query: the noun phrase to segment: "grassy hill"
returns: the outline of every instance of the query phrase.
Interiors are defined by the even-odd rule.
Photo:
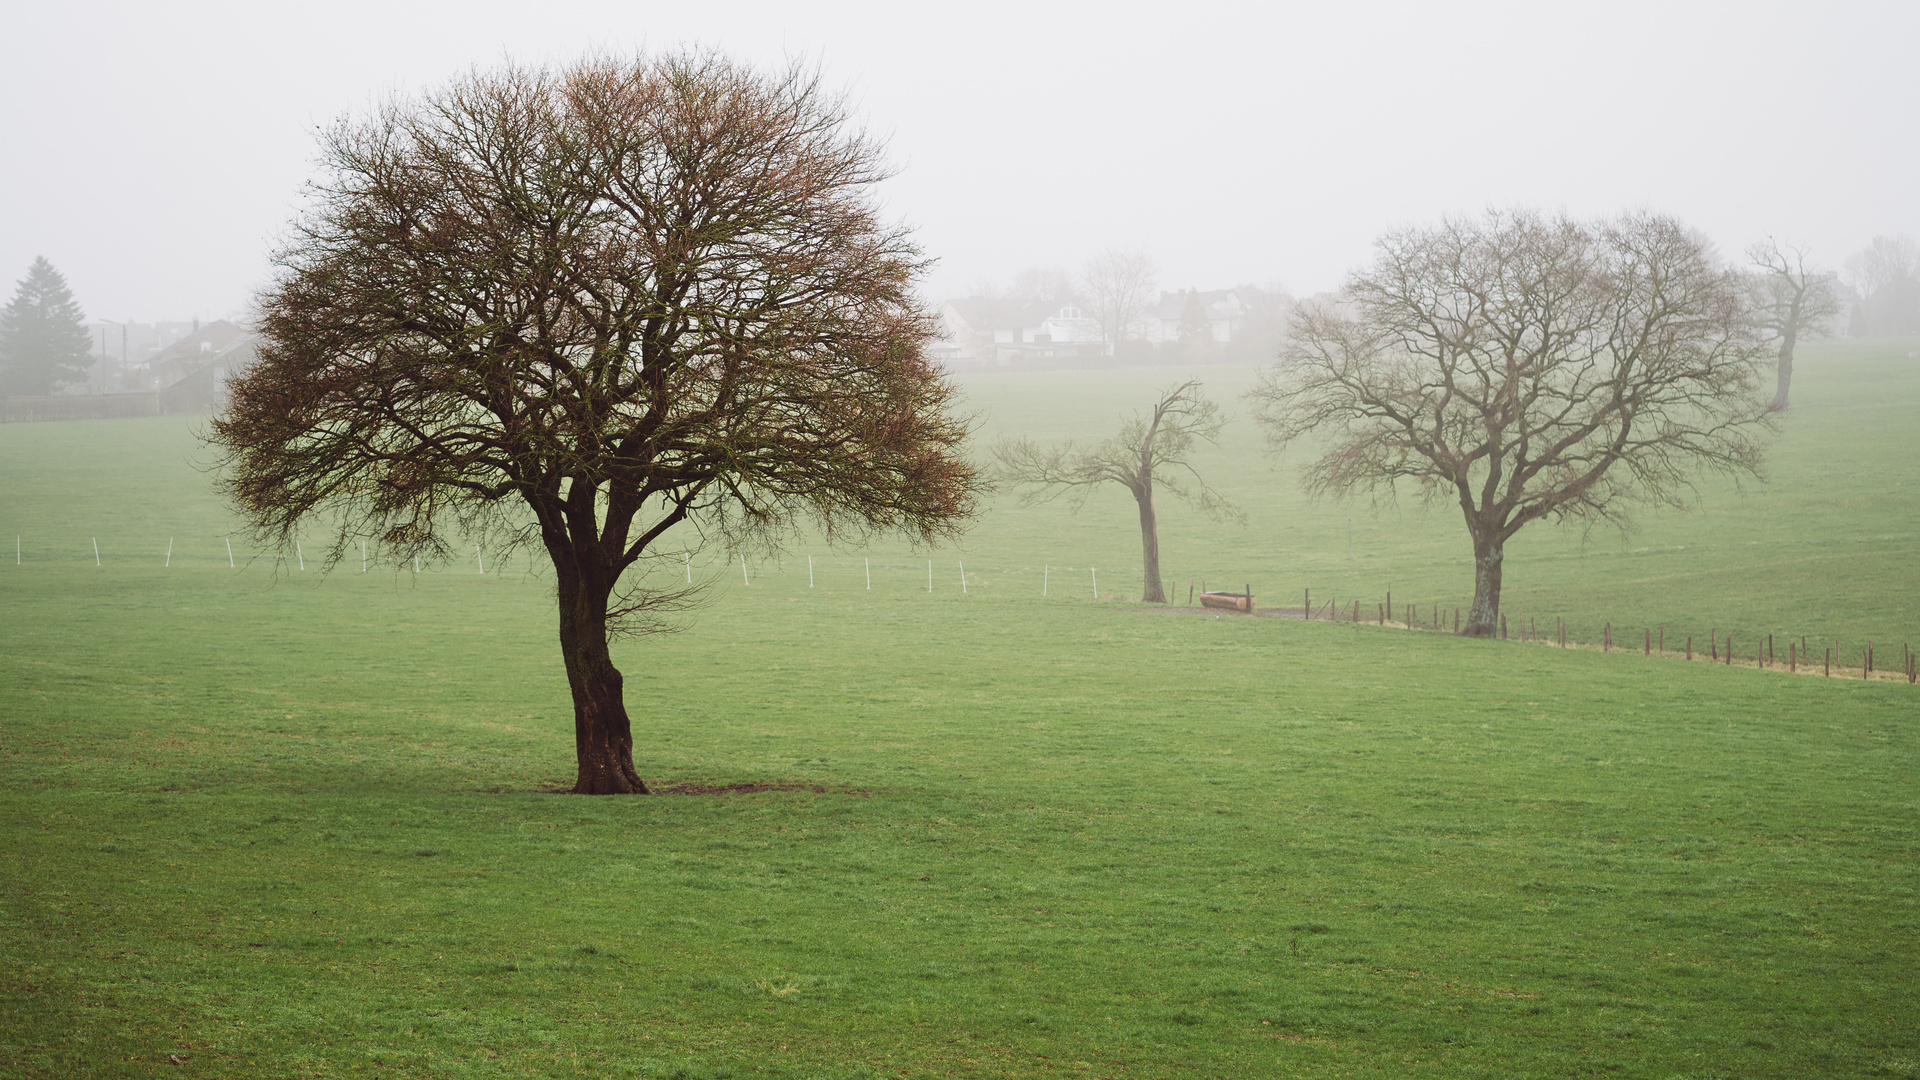
[[[1091,594],[1138,595],[1137,538],[1123,493],[1097,497],[1077,515],[999,500],[958,551],[792,549],[783,561],[695,565],[716,587],[686,633],[621,645],[643,776],[681,794],[594,801],[546,794],[571,778],[571,735],[548,580],[522,557],[404,572],[278,565],[228,535],[185,421],[0,426],[0,529],[20,534],[20,564],[0,570],[0,927],[0,1076],[1216,1076],[1917,1076],[1915,689],[1903,681],[1816,677],[1342,624],[1173,614]],[[1903,343],[1841,343],[1807,356],[1769,484],[1744,493],[1704,485],[1700,513],[1649,515],[1629,538],[1537,530],[1510,547],[1508,611],[1571,620],[1576,636],[1719,633],[1801,635],[1818,649],[1918,641],[1920,367]],[[1245,530],[1166,511],[1166,570],[1296,605],[1295,594],[1464,606],[1469,581],[1463,532],[1448,513],[1314,505],[1243,423],[1205,468],[1250,514]],[[971,376],[966,389],[986,433],[1096,436],[1176,370]],[[1197,369],[1230,402],[1250,370]]]

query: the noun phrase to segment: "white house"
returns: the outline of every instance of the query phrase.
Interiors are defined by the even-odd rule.
[[[947,338],[935,346],[933,354],[949,363],[1007,367],[1038,359],[1069,357],[1099,357],[1111,354],[1097,321],[1068,301],[1042,302],[971,297],[946,301],[941,310]]]

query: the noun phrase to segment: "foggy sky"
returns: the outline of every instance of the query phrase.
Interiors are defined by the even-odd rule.
[[[926,291],[944,297],[1037,263],[1073,269],[1106,245],[1146,247],[1160,263],[1163,288],[1279,283],[1299,294],[1335,287],[1384,229],[1497,206],[1533,206],[1585,215],[1647,208],[1673,213],[1733,252],[1769,236],[1811,246],[1814,262],[1833,268],[1878,232],[1920,233],[1920,3],[1258,4],[977,3],[967,5],[343,0],[323,5],[194,2],[11,4],[0,34],[0,288],[6,293],[42,253],[65,273],[90,318],[151,320],[243,314],[313,166],[315,128],[389,94],[435,86],[475,63],[565,61],[587,51],[710,45],[752,62],[814,61],[888,143],[900,175],[884,189],[887,206],[940,261]]]

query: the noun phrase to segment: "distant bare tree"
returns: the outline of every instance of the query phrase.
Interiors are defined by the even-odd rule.
[[[1852,283],[1863,295],[1869,296],[1886,286],[1920,277],[1920,243],[1905,235],[1881,235],[1874,238],[1868,247],[1849,257],[1845,264]]]
[[[1073,281],[1068,273],[1060,268],[1035,266],[1025,269],[1016,275],[1005,294],[1007,298],[1040,302],[1059,301],[1063,303],[1072,299],[1074,295]]]
[[[1905,335],[1920,332],[1920,243],[1905,235],[1876,236],[1868,247],[1850,257],[1846,263],[1848,277],[1861,298],[1853,312],[1849,332],[1855,336]]]
[[[1788,409],[1795,347],[1800,338],[1825,333],[1837,315],[1840,307],[1832,273],[1807,268],[1804,248],[1783,248],[1771,240],[1748,249],[1749,262],[1758,269],[1749,275],[1750,297],[1758,327],[1778,342],[1776,389],[1770,407],[1778,412]]]
[[[871,190],[886,173],[877,149],[805,71],[764,74],[707,53],[651,59],[594,59],[559,70],[478,71],[444,89],[335,126],[322,140],[324,178],[260,302],[260,362],[233,385],[232,407],[212,423],[226,494],[262,534],[289,547],[300,525],[317,519],[335,532],[332,560],[353,540],[374,539],[401,565],[416,554],[445,555],[457,535],[479,529],[545,552],[555,570],[559,643],[573,701],[578,793],[641,793],[622,675],[609,655],[610,632],[662,628],[658,616],[686,599],[685,583],[645,575],[663,553],[677,564],[685,542],[775,542],[802,519],[851,535],[897,530],[923,540],[954,534],[973,506],[977,475],[960,450],[968,429],[948,412],[954,391],[924,350],[935,330],[912,291],[924,261],[903,230],[883,221]]]
[[[1155,493],[1158,486],[1212,517],[1244,520],[1244,515],[1204,482],[1188,458],[1197,441],[1215,442],[1226,420],[1215,403],[1202,397],[1199,381],[1187,381],[1163,391],[1146,416],[1135,414],[1112,439],[1085,448],[1072,442],[1044,448],[1026,439],[1005,440],[994,446],[997,479],[1029,489],[1022,501],[1028,505],[1073,492],[1071,505],[1076,512],[1094,487],[1113,482],[1126,488],[1136,500],[1142,542],[1144,579],[1143,603],[1167,602],[1160,574]]]
[[[1118,353],[1120,343],[1139,333],[1146,311],[1155,299],[1157,271],[1151,258],[1144,251],[1108,248],[1090,261],[1081,273],[1079,293],[1100,326],[1110,354]]]
[[[1309,490],[1340,495],[1368,492],[1391,499],[1403,480],[1432,497],[1453,497],[1462,510],[1474,550],[1475,594],[1464,635],[1497,633],[1504,545],[1521,527],[1544,518],[1628,523],[1627,509],[1639,500],[1683,506],[1694,467],[1757,475],[1772,415],[1757,393],[1762,347],[1748,315],[1740,275],[1718,263],[1704,242],[1672,219],[1645,213],[1597,222],[1498,213],[1385,235],[1373,265],[1350,276],[1342,307],[1311,303],[1297,307],[1282,361],[1263,375],[1250,396],[1275,448],[1316,432],[1325,449],[1306,471]]]

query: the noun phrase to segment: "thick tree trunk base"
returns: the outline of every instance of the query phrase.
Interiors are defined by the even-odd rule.
[[[580,776],[575,780],[573,793],[577,796],[651,796],[652,792],[634,769],[634,749],[629,748],[606,748],[605,753],[581,753],[580,758]]]
[[[576,783],[569,793],[591,795],[628,794],[651,794],[652,792],[630,767],[624,771],[589,770],[583,766]]]

